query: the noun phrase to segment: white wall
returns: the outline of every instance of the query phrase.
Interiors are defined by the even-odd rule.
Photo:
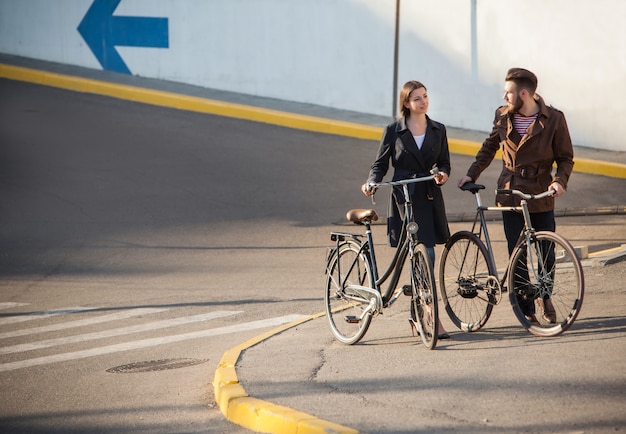
[[[539,93],[551,104],[565,112],[575,145],[612,150],[626,150],[626,31],[626,3],[622,0],[528,0],[514,2],[498,0],[401,0],[398,86],[410,79],[418,79],[428,85],[431,102],[430,116],[451,126],[484,131],[490,129],[495,108],[501,104],[503,77],[511,65],[532,69],[539,77]],[[133,74],[213,88],[387,116],[393,113],[392,101],[395,0],[122,0],[115,12],[115,16],[167,17],[170,48],[120,47],[116,48]],[[0,52],[10,54],[98,69],[102,68],[76,29],[94,0],[0,0]]]

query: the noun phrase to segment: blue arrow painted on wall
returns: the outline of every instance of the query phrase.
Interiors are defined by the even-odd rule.
[[[122,0],[94,0],[77,29],[105,71],[106,70],[130,74],[131,72],[115,48],[117,46],[169,48],[168,18],[158,18],[123,16],[113,16],[114,11]]]

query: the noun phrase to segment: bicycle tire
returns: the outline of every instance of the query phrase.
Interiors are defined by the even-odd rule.
[[[333,251],[327,263],[325,297],[326,314],[333,335],[342,343],[351,345],[360,341],[367,331],[372,319],[372,314],[362,314],[371,301],[367,297],[357,297],[353,296],[349,298],[345,291],[346,285],[356,285],[374,287],[372,269],[369,258],[365,253],[360,250],[360,245],[353,241],[345,241]],[[341,270],[341,280],[338,274]]]
[[[411,316],[414,322],[416,322],[422,342],[427,349],[434,349],[437,343],[438,333],[437,327],[438,323],[438,310],[437,295],[433,267],[427,250],[424,244],[418,243],[414,248],[414,253],[411,259],[411,266],[412,274],[411,279],[412,285]]]
[[[481,329],[489,319],[494,305],[499,301],[496,294],[501,294],[494,266],[484,243],[476,234],[468,231],[459,231],[452,235],[447,242],[442,253],[439,270],[439,279],[441,295],[445,309],[450,319],[461,331],[474,332]]]
[[[550,337],[559,335],[571,327],[580,312],[584,296],[584,276],[581,264],[571,244],[563,237],[553,232],[545,231],[535,232],[530,242],[531,248],[531,260],[528,260],[527,245],[525,240],[516,247],[511,257],[509,277],[508,281],[510,301],[516,316],[524,328],[535,336]],[[555,317],[553,322],[543,317],[538,305],[538,300],[542,300],[548,296],[554,308]],[[536,323],[527,317],[520,306],[520,301],[531,297],[537,313]],[[546,253],[554,253],[553,264]]]

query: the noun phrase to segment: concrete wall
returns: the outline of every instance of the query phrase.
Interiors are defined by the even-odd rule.
[[[0,0],[0,52],[8,54],[93,68],[115,70],[113,43],[128,73],[212,88],[387,116],[392,116],[394,55],[395,0]],[[490,129],[495,108],[502,103],[503,76],[510,66],[531,68],[539,77],[539,93],[551,104],[565,112],[575,145],[626,152],[626,25],[626,3],[622,0],[526,0],[517,2],[497,0],[401,0],[398,85],[412,78],[426,83],[431,99],[430,116],[450,126],[485,131]],[[166,34],[156,35],[159,25],[153,22],[118,21],[110,26],[90,23],[84,27],[93,32],[100,27],[118,41],[99,40],[113,53],[100,63],[77,29],[89,10],[108,8],[117,16],[162,18]],[[96,12],[101,22],[106,13]],[[153,42],[160,38],[166,45]]]

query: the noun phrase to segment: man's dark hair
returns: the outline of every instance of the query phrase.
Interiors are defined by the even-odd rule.
[[[527,89],[531,95],[534,95],[538,84],[538,80],[535,74],[528,70],[521,68],[513,68],[509,69],[505,78],[505,81],[511,81],[515,83],[518,89]]]

